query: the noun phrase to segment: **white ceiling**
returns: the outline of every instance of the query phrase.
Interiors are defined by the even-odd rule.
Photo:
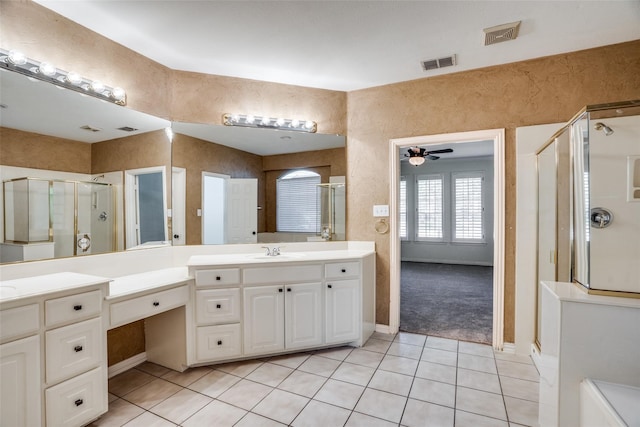
[[[34,0],[62,15],[162,64],[175,69],[347,91],[517,61],[633,40],[640,39],[640,1],[607,0],[593,1],[355,1],[185,1],[152,0],[146,1],[95,0],[73,1]],[[522,20],[518,39],[485,47],[483,28]],[[457,54],[457,66],[429,72],[422,71],[420,61],[452,55]]]

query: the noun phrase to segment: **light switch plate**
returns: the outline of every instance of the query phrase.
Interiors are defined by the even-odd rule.
[[[374,205],[373,210],[373,216],[376,217],[388,217],[389,215],[389,206],[387,205]]]
[[[196,213],[198,217],[201,217],[202,215],[202,210],[198,208]]]

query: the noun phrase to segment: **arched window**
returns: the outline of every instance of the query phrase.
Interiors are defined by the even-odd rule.
[[[321,184],[321,179],[319,174],[306,170],[298,170],[284,175],[277,180],[276,193],[276,208],[277,212],[276,229],[280,232],[299,232],[316,233],[319,228],[320,218],[320,214],[317,184]]]

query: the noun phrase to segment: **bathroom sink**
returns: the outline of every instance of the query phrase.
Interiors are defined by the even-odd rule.
[[[0,299],[2,298],[6,298],[14,296],[17,294],[17,290],[15,287],[6,285],[8,286],[0,286]]]
[[[247,254],[247,258],[259,260],[291,260],[303,258],[306,256],[304,253],[281,253],[280,255],[272,256],[267,255],[263,254]]]

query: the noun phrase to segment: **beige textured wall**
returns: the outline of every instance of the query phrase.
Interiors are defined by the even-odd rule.
[[[0,164],[10,166],[91,174],[91,145],[86,143],[74,141],[28,132],[8,128],[0,127]]]
[[[389,203],[389,165],[388,150],[389,140],[393,138],[498,128],[506,128],[506,201],[505,342],[514,341],[515,249],[516,180],[515,127],[567,121],[585,105],[640,98],[640,40],[627,43],[538,59],[350,92],[348,96],[347,189],[347,238],[351,240],[375,240],[377,250],[377,323],[389,324],[389,235],[375,234],[370,213],[372,205]]]
[[[140,134],[91,144],[91,169],[93,174],[157,166],[165,166],[168,175],[170,175],[171,165],[171,144],[163,130],[159,130]]]
[[[259,206],[264,206],[264,175],[262,171],[262,160],[260,156],[177,133],[172,143],[173,159],[173,166],[185,168],[187,193],[186,202],[186,232],[188,245],[196,245],[201,244],[201,232],[202,228],[201,217],[196,216],[196,209],[201,208],[202,180],[202,171],[228,175],[232,178],[258,178],[258,202]],[[258,212],[258,231],[262,232],[265,228],[264,209]]]

